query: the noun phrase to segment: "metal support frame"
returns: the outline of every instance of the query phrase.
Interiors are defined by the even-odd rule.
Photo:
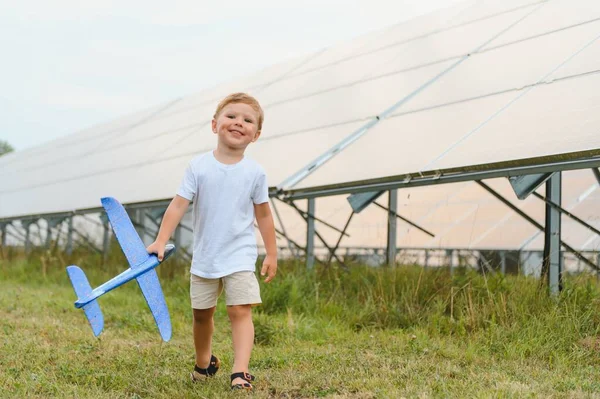
[[[351,211],[351,213],[343,229],[343,233],[341,234],[332,251],[330,254],[329,258],[327,263],[330,265],[334,255],[338,249],[341,242],[344,236],[344,234],[343,234],[347,229],[353,217],[356,212],[355,211]]]
[[[136,230],[142,242],[146,233],[144,224],[145,214],[143,210],[143,209],[136,208],[134,209],[130,209],[129,212],[131,212],[131,219]]]
[[[523,200],[525,199],[539,187],[544,183],[551,177],[552,173],[546,173],[544,174],[535,174],[509,177],[508,179],[518,199]]]
[[[64,218],[56,218],[48,217],[46,218],[45,219],[47,224],[47,228],[45,244],[46,249],[50,249],[51,244],[52,240],[52,229],[57,227],[59,224],[63,222]],[[57,242],[59,234],[57,229],[56,240]]]
[[[15,225],[10,225],[13,231],[12,232],[9,230],[8,229],[6,230],[7,236],[9,235],[15,238],[16,240],[25,242],[24,241],[25,239],[24,235],[21,235],[21,232],[17,229]]]
[[[315,214],[315,198],[311,198],[307,200],[308,204],[307,209],[308,210],[306,218],[307,224],[306,252],[306,267],[311,270],[314,266],[314,261],[315,257],[314,252],[315,223],[314,216],[311,216]]]
[[[506,251],[500,251],[500,256],[501,260],[500,269],[502,275],[505,275],[506,273]]]
[[[544,246],[544,264],[543,271],[547,271],[549,292],[553,295],[558,294],[562,288],[561,278],[562,274],[561,243],[561,214],[559,209],[555,206],[546,203],[546,222]],[[562,185],[561,172],[554,174],[546,183],[546,196],[549,201],[560,206],[561,202],[561,193]]]
[[[295,246],[297,250],[301,250],[302,252],[306,252],[306,248],[302,246],[290,238],[289,237],[285,237],[285,238],[289,240],[289,242]],[[275,231],[279,236],[284,237],[283,232],[276,228],[275,227]],[[255,223],[255,227],[259,227],[256,225]]]
[[[382,205],[377,202],[373,202],[373,204],[386,211],[387,212],[391,212],[396,218],[401,220],[421,231],[433,238],[436,236],[432,233],[424,228],[420,226],[408,219],[400,215],[396,212]]]
[[[281,199],[276,197],[279,200],[286,204],[290,205],[305,219],[309,216],[313,219],[330,228],[337,232],[341,233],[349,237],[349,235],[340,229],[317,217],[316,216],[315,214],[310,212],[311,211],[306,212],[293,205],[292,206],[293,202],[287,202]]]
[[[427,171],[411,173],[396,176],[370,180],[362,182],[354,182],[298,189],[279,190],[271,193],[271,195],[281,194],[286,200],[291,200],[356,193],[380,191],[385,191],[397,188],[415,187],[471,181],[478,181],[495,178],[517,176],[530,174],[594,168],[600,167],[600,150],[594,150],[575,154],[580,159],[560,160],[549,162],[515,166],[508,163],[502,163],[490,165],[484,170],[469,170],[465,168],[458,168],[439,171]],[[533,162],[544,162],[537,160],[531,160]]]
[[[9,223],[0,223],[0,233],[2,234],[1,243],[2,247],[6,247],[7,243],[7,233],[6,228],[8,224]]]
[[[12,228],[13,232],[11,232],[7,229],[7,234],[11,235],[16,239],[24,242],[25,240],[25,233],[20,231],[18,227],[16,225],[12,224],[7,224],[7,227],[10,226]]]
[[[351,207],[355,213],[359,213],[371,204],[373,204],[387,212],[390,212],[390,208],[387,207],[377,202],[377,198],[381,196],[385,192],[383,191],[379,192],[373,192],[359,193],[350,195],[347,199]],[[397,213],[397,210],[391,210],[397,218],[416,228],[421,231],[431,236],[431,237],[435,237],[435,235],[413,222],[402,216]]]
[[[593,226],[584,221],[573,214],[559,205],[549,200],[545,197],[541,195],[534,191],[533,195],[543,201],[548,205],[557,210],[564,215],[569,217],[582,225],[591,231],[600,236],[600,231]]]
[[[179,248],[182,246],[182,228],[180,224],[179,223],[175,229],[173,239],[176,247]]]
[[[395,264],[395,262],[397,251],[397,213],[396,213],[398,201],[398,190],[390,190],[388,193],[388,216],[387,225],[388,229],[387,233],[386,254],[386,263],[391,266]]]
[[[91,249],[98,253],[103,254],[103,251],[94,245],[94,243],[84,234],[78,231],[77,229],[73,228],[72,231],[79,237],[80,237],[83,242]]]
[[[103,262],[107,262],[110,251],[110,234],[111,228],[110,223],[105,213],[100,214],[100,218],[103,228],[103,243],[102,248],[103,258]]]
[[[312,250],[313,256],[313,266],[314,264],[314,236],[316,236],[328,250],[339,263],[345,268],[347,268],[342,259],[337,256],[332,248],[319,233],[314,226],[314,221],[319,220],[314,217],[314,213],[309,212],[305,212],[299,209],[293,202],[287,203],[296,210],[304,219],[308,224],[310,219],[312,219],[313,239],[313,246]],[[307,262],[309,257],[308,239],[306,251],[307,255]],[[339,230],[342,234],[348,236],[344,231]],[[314,201],[312,207],[314,212],[315,203],[314,205]],[[310,199],[308,202],[310,209]],[[309,234],[307,229],[307,239]],[[313,217],[309,217],[310,214]]]
[[[152,223],[156,227],[156,231],[149,231],[155,237],[157,236],[159,231],[161,222],[156,221],[154,213],[145,213],[145,215]],[[179,246],[176,252],[182,254],[190,260],[192,259],[192,254],[189,253],[183,246]],[[193,230],[179,222],[178,227],[181,232],[181,229],[191,231]],[[164,211],[161,215],[161,217],[164,216]],[[145,228],[146,230],[150,230],[149,228]],[[177,254],[174,256],[178,256]]]
[[[155,233],[151,231],[149,232],[156,236],[160,228],[161,223],[165,213],[166,209],[161,212],[146,212],[145,215],[152,223],[157,229]],[[189,227],[181,222],[177,225],[189,232],[193,232],[193,228]],[[146,227],[145,228],[147,230],[151,230]],[[132,221],[135,225],[136,222]],[[159,217],[161,221],[158,221]]]
[[[276,217],[281,227],[282,232],[281,236],[283,236],[286,240],[289,249],[291,254],[294,256],[298,256],[298,253],[294,249],[291,239],[289,238],[282,219],[276,206],[275,202],[271,197],[270,201]]]
[[[545,228],[539,223],[510,202],[482,181],[477,181],[478,184],[491,194],[510,208],[522,217],[541,231],[545,231]],[[590,267],[595,270],[600,270],[600,268],[581,254],[581,253],[563,241],[561,239],[560,244],[568,251],[574,254],[577,258]]]
[[[599,186],[600,184],[600,170],[597,168],[592,168],[592,171],[598,183]]]
[[[44,241],[44,240],[42,237],[42,230],[40,224],[40,220],[38,219],[35,224],[37,228],[37,233],[38,243],[39,241],[40,245],[43,245]]]
[[[47,223],[46,230],[46,236],[44,246],[47,249],[49,249],[51,244],[52,234],[52,227],[49,220],[46,220],[46,225]]]
[[[347,200],[355,213],[359,213],[376,200],[380,196],[385,192],[381,191],[379,192],[369,192],[353,194],[347,197]]]
[[[67,255],[72,255],[73,251],[73,219],[74,215],[73,215],[68,218],[68,225],[67,238],[66,251]]]
[[[20,221],[25,230],[25,240],[24,245],[25,253],[30,253],[32,244],[31,241],[31,225],[35,223],[35,221],[33,220],[28,220],[24,221]]]

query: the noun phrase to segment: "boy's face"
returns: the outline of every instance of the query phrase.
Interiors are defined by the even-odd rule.
[[[218,135],[219,143],[233,149],[245,149],[251,142],[255,142],[260,137],[260,131],[258,131],[258,112],[253,109],[250,105],[242,103],[231,103],[224,107],[216,119],[212,119],[212,129],[214,133]]]

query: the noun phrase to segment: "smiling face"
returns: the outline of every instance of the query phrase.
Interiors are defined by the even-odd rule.
[[[255,142],[260,137],[260,132],[258,127],[259,121],[259,113],[250,105],[243,103],[230,103],[223,108],[212,122],[212,129],[214,133],[218,135],[219,145],[222,145],[231,150],[244,150],[251,142]]]

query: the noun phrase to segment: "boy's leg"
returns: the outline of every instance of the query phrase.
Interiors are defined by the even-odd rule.
[[[213,317],[216,307],[214,307],[207,309],[193,309],[193,335],[196,358],[196,365],[201,368],[207,368],[210,362],[212,351],[212,337],[214,330],[214,321]]]
[[[231,323],[232,333],[232,338],[234,350],[234,363],[232,369],[232,373],[241,372],[249,373],[249,362],[254,340],[254,328],[252,318],[251,305],[236,305],[232,306],[226,306]],[[243,384],[245,381],[240,378],[236,378],[231,384]]]
[[[252,319],[252,305],[257,305],[261,303],[260,292],[259,285],[254,272],[238,272],[228,276],[223,279],[226,296],[227,311],[231,323],[234,352],[234,361],[232,373],[244,372],[249,373],[249,362],[253,346],[254,338],[254,327]],[[232,385],[241,384],[247,382],[240,378],[238,378],[232,381]]]
[[[212,337],[214,330],[214,321],[213,316],[216,309],[217,299],[223,288],[222,280],[218,279],[206,279],[192,274],[190,280],[190,289],[191,303],[193,311],[193,335],[195,351],[196,367],[203,369],[207,369],[211,362]],[[194,373],[192,377],[194,380]]]

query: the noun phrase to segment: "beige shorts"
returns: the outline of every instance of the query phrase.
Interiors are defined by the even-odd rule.
[[[190,290],[191,304],[193,309],[207,309],[217,306],[217,299],[223,290],[225,291],[226,303],[227,306],[240,305],[251,305],[255,306],[261,304],[260,290],[257,278],[255,272],[245,271],[241,271],[221,278],[211,279],[204,278],[191,274],[190,283]]]

